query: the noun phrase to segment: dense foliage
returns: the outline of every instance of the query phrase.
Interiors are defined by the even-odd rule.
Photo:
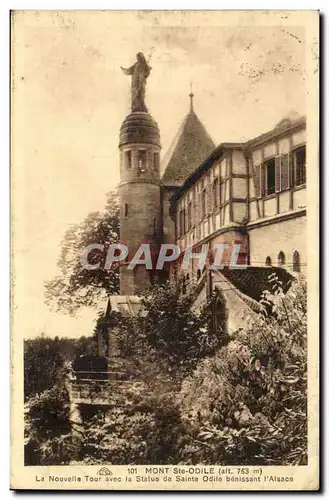
[[[266,295],[266,300],[273,303],[272,315],[268,317],[258,316],[251,326],[238,333],[235,339],[217,352],[215,356],[201,363],[193,375],[185,380],[179,397],[182,420],[188,437],[184,448],[180,450],[180,460],[189,463],[260,464],[302,465],[307,463],[307,340],[306,291],[303,284],[295,284],[285,296],[279,286],[273,296]]]
[[[78,339],[39,337],[24,340],[24,393],[25,399],[52,388],[62,381],[67,371],[67,364],[76,356],[82,354],[97,354],[97,346],[94,338],[82,336]]]
[[[211,297],[202,307],[198,315],[190,309],[194,298],[192,293],[188,296],[182,296],[180,286],[174,283],[168,282],[162,285],[153,286],[150,290],[141,300],[141,308],[136,317],[123,317],[119,318],[120,329],[118,333],[118,343],[123,357],[135,360],[138,365],[148,367],[144,372],[153,380],[155,374],[154,370],[158,372],[158,376],[165,375],[179,383],[185,377],[194,369],[200,360],[213,354],[227,340],[222,331],[214,331],[212,321],[212,305],[215,297]]]
[[[121,384],[119,394],[109,393],[109,402],[113,403],[113,409],[104,413],[99,412],[90,420],[85,420],[81,440],[81,445],[78,460],[88,464],[103,463],[121,464],[174,463],[177,452],[177,441],[180,430],[180,419],[179,410],[172,393],[160,394],[156,391],[151,391],[142,383],[137,382],[125,385]]]
[[[78,427],[71,419],[69,407],[69,397],[66,387],[66,380],[70,362],[77,356],[84,354],[96,355],[97,351],[97,346],[94,338],[82,336],[78,339],[40,337],[32,339],[26,339],[24,343],[24,388],[25,410],[25,464],[30,465],[46,465],[67,463],[74,456],[75,450],[72,441],[72,426]]]
[[[58,385],[52,388],[30,398],[25,405],[25,465],[58,465],[67,463],[74,455],[74,447],[72,441],[72,425],[70,420],[69,403],[68,394],[64,386]]]
[[[47,463],[180,464],[301,465],[307,463],[307,317],[306,290],[303,283],[294,283],[286,295],[278,282],[272,294],[266,293],[263,300],[271,314],[254,316],[227,342],[223,341],[222,332],[215,333],[212,328],[211,315],[211,301],[205,304],[200,315],[192,313],[188,300],[183,299],[174,285],[156,286],[144,298],[142,311],[134,318],[112,318],[114,328],[118,319],[123,322],[118,336],[122,357],[111,361],[113,370],[125,371],[127,378],[110,384],[107,389],[108,408],[83,415],[83,425],[76,425],[68,411],[68,397],[64,386],[60,384],[29,399],[27,405],[27,449],[30,462]]]
[[[58,264],[61,275],[46,283],[46,298],[48,303],[59,311],[73,314],[80,308],[86,306],[96,306],[104,295],[115,294],[119,291],[119,280],[118,269],[105,269],[106,254],[110,244],[117,243],[119,238],[119,203],[115,192],[110,192],[107,197],[107,201],[104,211],[89,214],[83,222],[69,228],[65,235],[61,245],[61,252]],[[98,270],[89,270],[82,267],[81,257],[87,246],[93,244],[104,245],[104,251],[92,250],[88,256],[88,262],[92,264],[101,263]]]

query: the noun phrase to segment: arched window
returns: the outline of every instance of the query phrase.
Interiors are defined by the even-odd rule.
[[[300,256],[299,252],[295,250],[293,253],[293,271],[296,272],[300,272]]]
[[[267,266],[271,266],[272,264],[271,257],[269,256],[266,257],[265,265]]]
[[[283,252],[281,250],[278,255],[278,265],[280,266],[284,266],[285,264],[285,256]]]
[[[124,205],[124,217],[128,217],[128,205],[126,202]]]

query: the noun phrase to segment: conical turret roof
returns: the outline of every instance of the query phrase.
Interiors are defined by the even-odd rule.
[[[196,169],[210,154],[215,148],[215,144],[194,111],[193,106],[193,94],[190,94],[191,103],[189,112],[185,118],[175,138],[163,160],[162,165],[163,174],[162,179],[163,184],[169,186],[181,186],[188,176],[192,174]]]

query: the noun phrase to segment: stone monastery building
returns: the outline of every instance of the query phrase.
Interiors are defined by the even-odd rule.
[[[148,111],[132,111],[123,122],[120,132],[120,167],[121,181],[119,187],[121,218],[121,241],[127,244],[131,253],[142,243],[148,243],[156,250],[161,243],[175,243],[183,250],[191,246],[197,252],[205,242],[211,247],[217,243],[226,243],[223,261],[229,264],[232,245],[240,244],[239,262],[247,263],[246,269],[231,269],[227,266],[220,270],[213,271],[197,269],[197,259],[191,260],[189,268],[183,271],[173,264],[167,277],[181,280],[183,292],[188,293],[190,283],[196,283],[195,308],[199,307],[215,287],[219,292],[218,314],[229,332],[241,326],[247,314],[259,311],[261,294],[267,287],[269,275],[274,272],[284,283],[306,271],[306,119],[295,114],[281,120],[274,128],[246,142],[232,142],[215,145],[194,109],[193,94],[190,94],[189,110],[168,152],[160,163],[161,146],[159,126]],[[143,266],[131,271],[123,264],[120,268],[120,296],[111,298],[112,308],[133,310],[137,292],[143,292],[155,276]]]

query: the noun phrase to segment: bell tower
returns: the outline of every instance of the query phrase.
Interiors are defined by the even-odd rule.
[[[126,69],[122,68],[123,72],[132,76],[132,93],[131,112],[123,121],[120,131],[119,149],[120,153],[120,183],[118,188],[120,200],[120,241],[128,246],[129,254],[126,262],[120,266],[120,295],[134,295],[139,292],[143,292],[150,284],[154,271],[146,269],[145,265],[136,266],[133,270],[128,268],[129,262],[141,244],[150,244],[151,253],[157,253],[161,231],[160,171],[160,134],[158,125],[149,113],[145,104],[145,85],[150,69],[142,54],[138,54],[136,63],[130,68]]]

